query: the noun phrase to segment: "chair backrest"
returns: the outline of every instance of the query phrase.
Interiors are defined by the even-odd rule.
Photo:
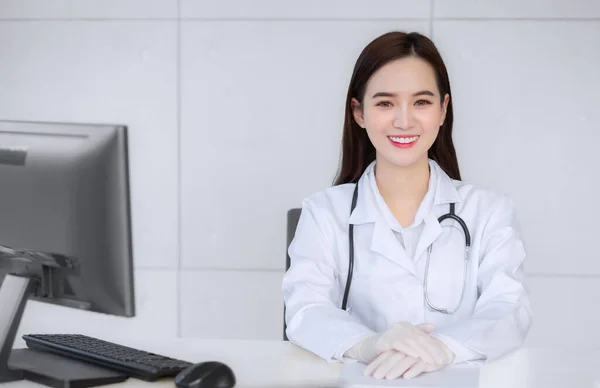
[[[293,208],[288,211],[287,216],[287,231],[286,254],[286,272],[290,266],[290,258],[288,253],[288,249],[295,235],[296,230],[299,219],[300,218],[301,208]]]
[[[301,208],[293,208],[288,211],[287,216],[287,227],[286,250],[286,273],[290,266],[290,258],[288,253],[288,249],[294,237],[301,212]],[[283,337],[284,341],[288,341],[286,333],[285,310],[285,303],[284,305],[284,320]]]

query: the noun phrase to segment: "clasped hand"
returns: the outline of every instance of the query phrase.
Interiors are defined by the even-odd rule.
[[[367,338],[358,345],[358,355],[360,360],[368,365],[363,374],[377,378],[396,379],[402,376],[407,379],[415,377],[424,372],[431,372],[439,370],[453,361],[454,355],[444,343],[438,339],[429,335],[435,328],[433,324],[426,323],[415,326],[407,322],[401,322],[395,324],[386,331]]]

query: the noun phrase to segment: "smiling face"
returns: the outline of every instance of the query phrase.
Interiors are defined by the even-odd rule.
[[[429,149],[433,144],[444,121],[449,98],[447,93],[442,100],[439,92],[433,67],[427,62],[417,57],[412,56],[388,62],[372,76],[367,85],[362,104],[355,99],[352,100],[353,115],[357,123],[366,130],[369,138],[376,150],[376,160],[378,164],[390,164],[397,167],[408,167],[417,163],[427,163]]]

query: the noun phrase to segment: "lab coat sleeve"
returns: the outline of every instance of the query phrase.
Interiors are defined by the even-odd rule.
[[[305,199],[294,239],[289,247],[290,267],[284,276],[282,285],[285,307],[286,333],[290,341],[329,362],[357,362],[345,354],[351,347],[368,336],[375,334],[372,330],[362,324],[341,307],[343,292],[342,286],[338,283],[339,274],[333,258],[334,246],[334,238],[332,230],[323,220],[317,220],[313,207],[309,201]]]
[[[480,359],[489,361],[497,359],[520,347],[523,343],[532,323],[532,314],[529,300],[524,283],[524,270],[523,266],[526,254],[523,243],[519,235],[514,206],[511,200],[505,196],[496,202],[495,209],[483,229],[480,262],[478,274],[478,290],[479,296],[472,315],[467,321],[460,321],[444,327],[440,327],[437,332],[441,341],[448,338],[446,345],[456,353],[455,363]]]
[[[430,335],[437,338],[441,341],[455,354],[454,358],[453,363],[456,364],[464,362],[468,362],[485,359],[485,356],[468,348],[455,339],[446,335],[440,334],[439,332],[435,332]]]

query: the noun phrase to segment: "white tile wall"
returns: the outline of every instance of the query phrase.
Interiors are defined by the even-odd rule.
[[[160,19],[177,18],[177,0],[0,0],[0,19],[71,19],[75,18],[96,19]]]
[[[561,0],[484,0],[433,0],[433,12],[435,18],[472,18],[505,19],[525,18],[534,19],[544,19],[548,18],[557,19],[596,18],[600,18],[600,3],[596,0],[571,0],[567,1]]]
[[[431,5],[429,1],[407,0],[382,0],[375,2],[339,0],[255,0],[251,1],[235,0],[206,1],[190,0],[180,0],[181,6],[180,14],[182,18],[223,19],[316,19],[384,19],[429,18]]]
[[[0,115],[1,119],[115,123],[129,125],[130,162],[133,227],[133,243],[136,268],[177,268],[177,210],[178,180],[175,171],[177,164],[177,73],[176,68],[177,22],[133,21],[6,21],[0,23]]]
[[[262,271],[233,271],[187,270],[182,273],[181,282],[181,322],[182,326],[181,331],[182,336],[214,338],[263,339],[273,339],[278,340],[283,338],[283,299],[281,293],[275,290],[281,289],[283,272],[277,271],[270,272]]]
[[[337,167],[345,97],[354,61],[362,49],[371,39],[388,30],[401,27],[426,33],[428,23],[408,21],[368,22],[277,21],[209,22],[185,21],[182,26],[182,84],[182,154],[182,267],[189,268],[285,269],[286,213],[289,208],[299,206],[303,197],[332,183]]]
[[[583,210],[581,205],[595,203],[600,186],[592,178],[600,169],[600,159],[589,157],[595,154],[598,135],[595,117],[600,99],[593,91],[600,88],[600,77],[594,77],[600,62],[600,51],[589,48],[600,47],[600,22],[530,21],[435,21],[434,38],[444,53],[451,76],[455,106],[456,145],[464,178],[508,192],[515,201],[529,252],[528,270],[532,273],[571,274],[600,274],[600,262],[595,251],[581,247],[582,241],[594,241],[600,230],[596,222],[600,217],[600,207],[592,206]]]
[[[135,271],[136,302],[136,317],[117,317],[105,314],[95,313],[33,301],[29,301],[26,307],[21,325],[17,333],[17,343],[23,345],[21,335],[31,333],[80,333],[116,341],[127,338],[150,338],[154,336],[161,338],[177,338],[178,323],[177,298],[177,270],[140,269]]]
[[[558,276],[529,276],[528,284],[534,316],[532,328],[526,342],[527,346],[596,347],[600,346],[600,331],[593,329],[600,325],[600,317],[595,307],[600,297],[600,279],[596,276],[584,277]]]
[[[527,268],[535,319],[528,346],[584,344],[600,346],[600,337],[592,333],[598,319],[592,310],[600,289],[595,239],[600,233],[596,200],[599,187],[594,178],[599,167],[593,147],[600,140],[593,121],[600,101],[597,95],[600,39],[600,6],[597,1],[433,0],[358,1],[276,0],[243,1],[145,0],[0,0],[0,115],[1,119],[123,123],[130,127],[132,195],[138,317],[133,319],[115,318],[31,302],[19,333],[72,330],[106,337],[155,335],[245,338],[282,338],[282,306],[280,286],[284,263],[286,210],[299,205],[303,197],[330,184],[337,166],[344,99],[349,76],[360,49],[375,36],[391,29],[416,30],[432,36],[447,61],[454,94],[456,143],[464,177],[508,192],[515,199],[530,254]]]

